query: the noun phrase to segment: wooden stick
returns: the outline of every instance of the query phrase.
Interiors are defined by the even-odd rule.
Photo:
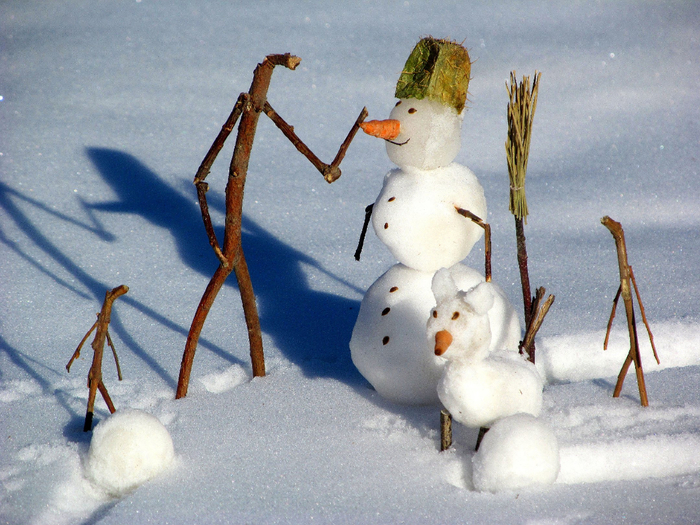
[[[363,107],[361,112],[339,149],[339,150],[331,164],[331,166],[339,166],[343,159],[351,142],[360,128],[360,124],[364,121],[368,114],[366,107]],[[337,179],[329,180],[327,179],[329,183]]]
[[[484,229],[485,255],[485,278],[486,282],[491,282],[492,278],[491,265],[491,230],[490,225],[484,221],[479,217],[468,210],[455,206],[456,211],[461,215],[471,220]]]
[[[480,427],[478,437],[477,436],[477,441],[475,447],[475,451],[479,451],[480,445],[485,435],[489,430],[489,427]]]
[[[365,216],[363,225],[360,237],[357,248],[355,252],[354,257],[356,261],[360,261],[360,256],[362,251],[372,212],[373,208],[373,204],[369,204],[365,209]]]
[[[108,346],[111,348],[117,371],[119,381],[122,381],[122,374],[116,350],[110,335],[107,330],[106,337]]]
[[[452,443],[452,417],[449,411],[443,408],[440,413],[441,442],[441,452],[447,450],[451,447]]]
[[[264,357],[258,317],[252,285],[243,254],[242,245],[242,210],[244,189],[252,147],[260,113],[264,106],[273,70],[278,64],[294,70],[302,59],[289,54],[279,55],[268,55],[255,69],[248,94],[240,95],[229,121],[234,122],[241,115],[234,151],[229,168],[229,175],[225,195],[226,212],[223,246],[217,254],[220,264],[206,288],[195,313],[188,335],[182,360],[175,399],[183,398],[187,393],[192,364],[200,334],[209,311],[228,275],[235,270],[240,289],[249,338],[250,353],[253,363],[253,376],[265,376]],[[201,165],[211,165],[215,159],[229,133],[225,124]],[[206,189],[198,183],[203,179],[196,176],[195,181],[210,242],[214,247],[213,228],[207,227]]]
[[[621,294],[622,288],[618,286],[618,289],[614,299],[612,308],[607,327],[606,331],[606,335],[604,341],[603,349],[607,350],[610,335],[613,322],[616,312],[617,307]]]
[[[619,397],[627,370],[633,361],[635,368],[640,396],[641,406],[648,406],[648,401],[639,349],[631,290],[630,284],[631,280],[624,234],[621,224],[607,216],[601,218],[601,222],[611,233],[615,241],[617,252],[620,277],[620,293],[625,306],[630,344],[630,350],[618,378],[613,397]]]
[[[231,113],[204,158],[198,169],[193,182],[195,185],[204,180],[210,172],[212,165],[219,153],[244,109],[249,108],[250,96],[248,93],[241,93],[238,98]]]
[[[537,289],[533,303],[530,318],[530,322],[526,329],[524,337],[519,349],[520,353],[527,353],[529,356],[534,345],[535,337],[542,324],[544,319],[556,297],[551,294],[542,305],[542,300],[546,291],[543,286]]]
[[[73,355],[69,361],[66,366],[67,372],[70,373],[70,369],[74,361],[80,357],[80,351],[82,347],[91,334],[97,326],[99,322],[99,312],[97,315],[97,320],[92,326],[82,339],[76,349]]]
[[[205,229],[211,246],[216,256],[222,265],[226,267],[229,263],[221,250],[220,246],[215,233],[209,212],[208,203],[206,199],[206,194],[209,188],[207,183],[200,179],[196,184],[197,195]]]
[[[365,119],[368,114],[366,108],[362,110],[343,143],[342,143],[336,156],[330,165],[322,162],[295,133],[293,128],[270,106],[269,102],[266,101],[263,107],[264,112],[292,143],[297,149],[301,153],[309,160],[324,177],[327,182],[332,183],[341,176],[341,172],[338,166],[344,157],[351,142],[360,127],[360,123]]]
[[[532,309],[532,300],[531,289],[528,266],[528,258],[526,246],[526,238],[524,232],[523,219],[515,216],[515,222],[518,266],[520,274],[523,298],[524,316],[526,326],[530,324],[530,317]],[[531,360],[534,362],[534,348]]]
[[[102,361],[105,341],[107,340],[112,350],[116,362],[119,379],[121,380],[121,373],[115,348],[108,333],[108,327],[110,322],[113,303],[117,298],[127,293],[129,288],[125,284],[106,292],[102,308],[96,322],[81,341],[66,367],[69,373],[71,364],[79,355],[82,345],[93,330],[97,329],[92,345],[94,351],[93,360],[88,376],[88,385],[89,391],[84,431],[91,431],[96,393],[99,390],[111,413],[114,413],[115,409],[107,390],[102,380]]]
[[[635,277],[631,266],[629,266],[629,270],[631,281],[633,285],[638,303],[643,322],[647,330],[651,345],[654,357],[658,365],[660,362],[656,349],[652,333],[646,317],[645,311],[642,302],[640,294],[637,286]]]

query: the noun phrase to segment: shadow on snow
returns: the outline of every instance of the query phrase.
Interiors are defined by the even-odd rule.
[[[316,261],[270,234],[249,218],[243,216],[243,246],[258,304],[262,331],[271,338],[285,357],[299,366],[307,375],[340,378],[349,382],[357,382],[361,380],[350,359],[348,343],[359,307],[358,301],[311,289],[303,269],[304,265],[311,266],[342,282],[340,278],[324,270]],[[204,230],[200,211],[193,198],[186,198],[131,155],[113,149],[89,148],[86,153],[118,197],[115,201],[89,205],[93,211],[138,214],[157,226],[167,229],[176,242],[178,253],[183,262],[197,272],[209,277],[213,274],[217,264]],[[223,212],[224,203],[223,196],[210,191],[208,198],[211,209]],[[226,281],[229,286],[237,286],[233,275]],[[190,309],[194,316],[196,304],[182,306]],[[224,233],[217,228],[217,235],[221,242]],[[198,353],[205,350],[200,340]],[[198,369],[196,356],[193,374]]]

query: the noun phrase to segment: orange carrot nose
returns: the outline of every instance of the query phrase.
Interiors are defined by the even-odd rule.
[[[444,354],[452,343],[453,338],[450,332],[446,330],[441,330],[435,334],[435,347],[434,351],[436,356],[440,356]]]
[[[384,120],[375,120],[359,123],[364,132],[372,136],[388,140],[393,140],[400,134],[400,121],[393,119],[388,119]]]

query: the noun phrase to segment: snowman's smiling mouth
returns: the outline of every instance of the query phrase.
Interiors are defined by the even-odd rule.
[[[385,139],[386,141],[390,143],[398,146],[402,146],[406,144],[410,141],[410,138],[407,139],[407,140],[401,143],[396,142],[391,140]]]

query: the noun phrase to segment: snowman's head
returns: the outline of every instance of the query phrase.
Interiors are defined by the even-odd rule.
[[[448,270],[443,268],[433,277],[432,288],[437,304],[432,310],[427,325],[427,335],[430,345],[434,347],[435,355],[451,360],[479,361],[488,356],[491,339],[491,332],[488,313],[494,302],[494,294],[491,283],[482,283],[467,291],[459,290]]]
[[[461,127],[463,114],[458,114],[454,108],[433,100],[409,98],[399,100],[389,117],[400,122],[400,132],[396,138],[386,142],[387,153],[392,162],[400,166],[407,166],[427,170],[449,165],[456,158],[461,146]]]
[[[461,146],[461,128],[463,113],[459,113],[452,107],[433,100],[409,98],[400,100],[393,109],[388,120],[366,122],[361,124],[362,129],[368,134],[385,139],[388,157],[400,167],[412,167],[425,170],[430,170],[449,165],[456,158]]]

